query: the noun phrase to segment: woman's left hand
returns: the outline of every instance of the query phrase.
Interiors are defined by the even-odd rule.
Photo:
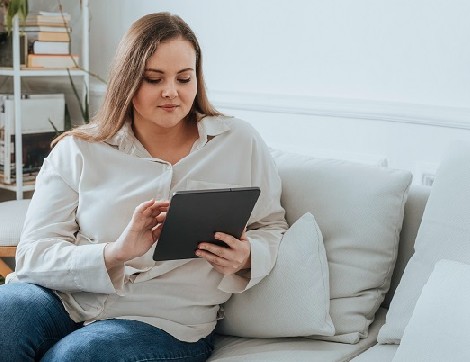
[[[219,272],[225,275],[231,275],[243,269],[249,269],[251,266],[251,246],[245,231],[244,231],[240,239],[237,239],[230,235],[219,232],[215,233],[215,239],[223,241],[229,247],[223,247],[207,242],[201,242],[196,251],[196,255],[205,259]]]

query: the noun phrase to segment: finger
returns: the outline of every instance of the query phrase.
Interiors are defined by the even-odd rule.
[[[151,210],[154,211],[167,211],[169,206],[169,202],[167,201],[154,201],[154,202],[150,207]]]
[[[143,214],[141,215],[147,216],[151,215],[152,212],[151,207],[155,201],[156,200],[152,199],[151,200],[143,202],[136,207],[134,211],[134,215],[139,214]]]
[[[247,234],[246,231],[247,231],[246,227],[245,227],[242,233],[240,240],[248,240]]]
[[[238,239],[237,239],[232,236],[231,235],[220,232],[216,232],[214,236],[216,238],[214,239],[220,240],[224,242],[231,248],[236,248]]]
[[[196,254],[199,257],[201,257],[208,261],[212,266],[226,267],[236,268],[240,265],[234,262],[218,256],[205,250],[197,249]]]
[[[218,265],[225,266],[229,266],[235,268],[239,268],[243,264],[244,260],[241,254],[236,252],[230,248],[222,247],[215,245],[211,243],[199,243],[197,251],[207,252],[215,256],[217,259],[209,257],[208,260],[212,261]]]
[[[161,234],[162,223],[158,223],[152,230],[152,234],[153,240],[158,240]]]
[[[168,212],[168,208],[159,208],[152,210],[152,212],[151,217],[155,217],[154,218],[159,216],[160,215],[164,213],[166,215],[167,210]]]
[[[154,204],[155,200],[153,199],[143,202],[137,206],[135,210],[143,211],[148,209]]]
[[[155,201],[153,205],[149,208],[151,211],[151,217],[157,217],[160,213],[165,212],[167,212],[169,208],[168,202],[159,202]]]
[[[158,201],[154,200],[154,205],[153,203],[152,208],[167,207],[169,206],[169,201],[165,200],[162,200]]]
[[[233,254],[233,250],[229,248],[216,245],[212,243],[206,242],[202,242],[198,244],[198,249],[207,251],[219,257],[227,259],[231,259]]]
[[[154,217],[159,223],[163,223],[166,219],[167,213],[165,212],[163,212]]]

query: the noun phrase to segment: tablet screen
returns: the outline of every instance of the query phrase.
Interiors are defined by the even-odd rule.
[[[239,239],[249,219],[260,193],[259,187],[244,187],[240,188],[215,189],[183,191],[176,192],[172,197],[166,219],[163,225],[160,237],[156,246],[153,257],[155,261],[196,258],[195,251],[199,242],[213,242],[219,245],[226,245],[222,242],[214,239],[215,232],[223,232],[231,235]]]

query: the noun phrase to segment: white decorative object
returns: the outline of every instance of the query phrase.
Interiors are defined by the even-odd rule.
[[[330,336],[334,334],[334,327],[329,314],[330,299],[329,294],[329,282],[328,265],[321,232],[312,214],[308,213],[297,220],[285,234],[281,242],[276,263],[270,274],[259,283],[241,294],[234,294],[225,305],[225,319],[219,322],[218,332],[229,335],[244,337],[266,338],[275,337],[291,337],[317,335],[326,335]]]
[[[283,186],[281,202],[286,211],[287,220],[290,224],[308,211],[314,215],[322,232],[329,266],[331,304],[330,312],[336,331],[336,336],[321,338],[348,343],[356,343],[367,336],[369,326],[389,287],[398,248],[399,234],[401,230],[404,212],[404,205],[412,178],[411,173],[407,171],[361,164],[348,161],[321,159],[278,151],[273,151],[274,160],[278,166]]]
[[[448,150],[439,167],[428,202],[425,209],[415,244],[415,252],[407,265],[390,306],[385,325],[381,328],[377,341],[382,344],[399,344],[420,294],[423,286],[427,281],[437,261],[441,259],[447,259],[470,263],[470,143],[457,142]]]
[[[448,260],[440,260],[436,265],[427,282],[424,286],[417,302],[410,320],[404,331],[404,334],[393,360],[395,362],[440,362],[444,361],[463,362],[470,361],[469,333],[470,319],[470,265]]]
[[[26,98],[21,98],[22,126],[22,134],[30,133],[55,132],[54,127],[59,131],[64,131],[64,125],[65,98],[63,94],[50,94],[46,95],[30,95]],[[11,131],[11,135],[15,135],[15,117],[14,96],[0,96],[0,106],[4,109],[5,117],[0,117],[0,128],[5,127],[5,122],[9,122],[9,126]],[[53,128],[50,122],[54,124]]]

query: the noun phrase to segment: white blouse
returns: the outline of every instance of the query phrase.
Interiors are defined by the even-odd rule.
[[[256,284],[269,273],[275,263],[279,242],[287,227],[283,209],[280,204],[281,182],[267,146],[251,125],[238,119],[220,116],[203,118],[198,124],[199,137],[188,156],[174,165],[151,156],[134,136],[128,123],[108,142],[89,142],[69,136],[60,141],[45,160],[36,182],[36,189],[27,213],[25,224],[17,250],[16,275],[9,280],[39,284],[56,291],[73,320],[88,323],[98,320],[116,318],[139,320],[163,329],[180,340],[195,341],[206,336],[215,328],[220,304],[228,300],[232,293],[242,292]],[[247,236],[251,244],[251,270],[227,276],[221,274],[202,258],[155,262],[152,258],[154,247],[144,255],[127,262],[123,268],[107,273],[103,253],[106,243],[116,241],[130,220],[135,207],[140,203],[152,199],[168,200],[175,191],[182,190],[226,187],[259,185],[261,193],[248,224]]]

